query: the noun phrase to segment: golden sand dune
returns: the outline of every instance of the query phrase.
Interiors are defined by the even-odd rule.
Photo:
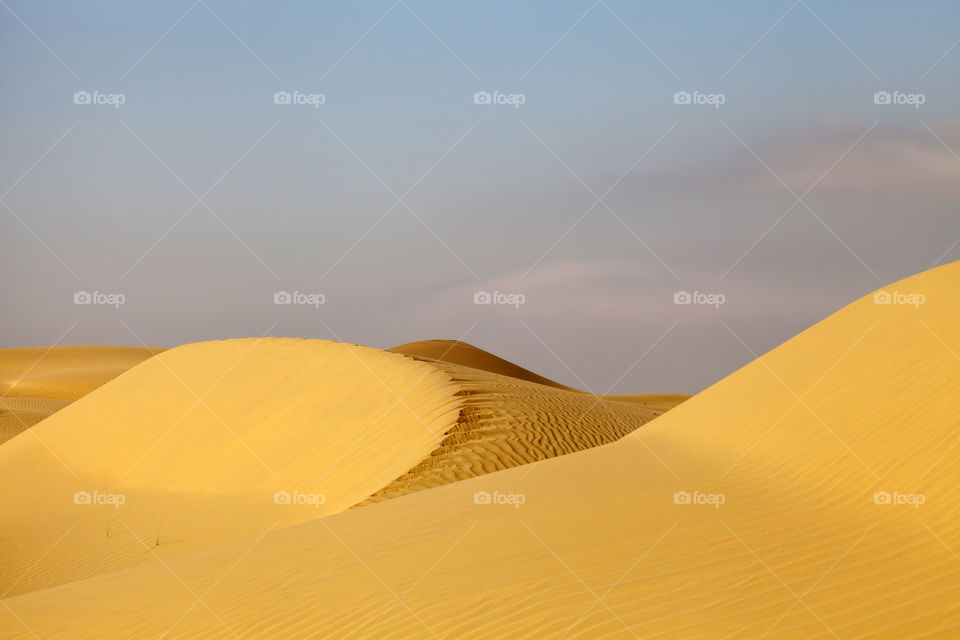
[[[856,302],[646,426],[611,444],[459,482],[142,566],[4,600],[5,637],[319,638],[846,638],[956,638],[960,633],[960,393],[956,392],[960,371],[960,262],[900,282],[888,289],[926,296],[924,305],[874,304],[873,295]],[[544,417],[558,408],[542,406]]]
[[[0,591],[22,592],[149,561],[153,553],[166,556],[341,511],[363,500],[421,461],[435,448],[459,414],[458,388],[434,367],[382,350],[317,340],[248,339],[184,345],[158,355],[70,405],[0,447],[0,485],[5,486],[4,527],[0,548]]]
[[[20,593],[150,561],[146,548],[164,557],[261,532],[265,526],[287,526],[363,504],[615,441],[660,414],[648,408],[432,359],[426,360],[368,348],[317,340],[265,339],[190,344],[163,353],[35,427],[30,437],[14,440],[0,450],[0,481],[14,487],[19,478],[43,475],[16,495],[8,511],[12,525],[4,531],[12,538],[0,544],[0,589]],[[69,530],[70,542],[59,542],[24,578],[19,575],[60,535]],[[278,491],[294,504],[273,504]],[[75,494],[89,497],[91,504],[73,504]],[[486,352],[455,342],[456,351]],[[543,406],[556,408],[551,415],[542,415]]]
[[[162,350],[134,347],[58,346],[57,347],[0,349],[0,443],[9,439],[134,366]]]

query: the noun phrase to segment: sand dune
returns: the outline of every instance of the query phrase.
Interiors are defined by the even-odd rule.
[[[5,497],[3,538],[0,542],[0,591],[23,592],[149,561],[153,553],[166,556],[262,532],[267,525],[282,526],[338,512],[358,503],[418,463],[436,447],[459,414],[458,388],[434,367],[390,352],[319,340],[249,339],[184,345],[157,355],[0,446],[0,485],[14,489]]]
[[[439,487],[115,573],[6,599],[4,637],[77,637],[253,638],[362,637],[581,638],[952,638],[960,635],[960,481],[960,393],[959,262],[897,283],[890,289],[925,294],[924,306],[876,305],[868,295],[651,423],[611,444]]]
[[[267,339],[225,341],[187,345],[162,353],[34,427],[33,433],[10,442],[0,450],[0,482],[13,487],[25,477],[42,476],[19,491],[7,510],[9,539],[0,542],[0,590],[22,593],[142,563],[258,533],[268,526],[285,526],[334,514],[344,509],[612,442],[660,414],[645,407],[437,360],[318,340]],[[469,345],[454,342],[451,351],[500,360]],[[274,504],[275,492],[285,492],[307,504]],[[76,493],[106,504],[72,504]],[[552,415],[543,416],[542,407],[554,407]],[[39,557],[27,576],[19,577]]]
[[[0,443],[9,439],[146,359],[164,350],[133,347],[57,346],[40,348],[0,349]]]

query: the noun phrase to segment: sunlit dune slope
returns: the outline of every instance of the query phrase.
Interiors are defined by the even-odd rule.
[[[450,363],[323,341],[271,339],[185,345],[155,358],[44,424],[2,453],[0,479],[13,483],[26,465],[35,470],[53,466],[40,483],[28,487],[11,508],[16,541],[8,545],[16,559],[2,567],[2,581],[18,593],[144,562],[148,546],[164,557],[247,535],[269,523],[284,526],[332,514],[344,509],[612,442],[660,414],[645,407]],[[77,526],[27,577],[19,578],[18,571],[75,522]],[[296,507],[272,503],[275,491],[323,497],[322,503]],[[104,496],[123,495],[122,505],[72,505],[77,490]]]
[[[644,427],[611,444],[425,491],[173,558],[169,560],[4,600],[4,637],[81,638],[108,637],[225,638],[370,638],[393,637],[492,638],[955,638],[960,636],[960,417],[960,264],[955,263],[892,285],[887,291],[926,296],[923,305],[874,304],[873,295],[854,303]]]
[[[164,350],[134,347],[57,346],[56,347],[0,349],[0,444],[148,358]]]
[[[337,512],[358,503],[415,465],[432,451],[459,415],[458,388],[438,369],[394,353],[327,341],[271,338],[210,342],[180,346],[150,359],[0,446],[0,486],[4,487],[4,521],[0,549],[0,591],[22,592],[148,561],[153,553],[166,556]],[[274,496],[286,491],[290,504]]]

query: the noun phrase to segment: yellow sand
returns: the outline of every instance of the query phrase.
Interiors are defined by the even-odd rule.
[[[956,638],[960,633],[960,431],[960,297],[960,262],[891,285],[887,290],[925,295],[921,307],[874,304],[873,295],[858,301],[616,443],[423,491],[293,526],[275,529],[132,569],[5,599],[3,637],[326,638],[432,637],[445,638]],[[539,408],[545,422],[569,409],[545,404]],[[542,397],[544,404],[575,396]]]
[[[164,350],[134,347],[57,346],[56,347],[0,349],[0,443],[13,437],[151,356]]]
[[[615,441],[660,414],[652,409],[435,360],[425,360],[352,345],[294,339],[223,341],[182,346],[154,358],[44,422],[0,450],[0,483],[18,487],[24,477],[42,475],[16,494],[7,511],[9,541],[0,541],[0,592],[21,593],[147,562],[155,554],[165,557],[261,532],[267,526],[285,526],[330,515],[348,508]],[[276,491],[290,493],[292,504],[274,504]],[[76,492],[87,492],[92,504],[73,504]],[[556,406],[558,411],[544,421],[539,411],[542,406]],[[20,575],[40,558],[28,575]]]
[[[458,389],[436,368],[390,352],[327,341],[267,338],[210,342],[182,346],[159,354],[0,446],[0,485],[5,489],[3,537],[0,541],[0,592],[19,593],[150,561],[154,553],[163,557],[341,511],[364,499],[413,466],[434,450],[459,413]]]

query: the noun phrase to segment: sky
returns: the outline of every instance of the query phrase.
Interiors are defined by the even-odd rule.
[[[332,339],[383,348],[427,338],[462,339],[562,383],[599,393],[696,393],[861,296],[932,266],[960,259],[960,6],[955,2],[803,1],[719,2],[447,2],[412,0],[356,2],[64,2],[1,0],[0,13],[0,241],[0,347],[88,344],[171,346],[196,341],[266,335]]]

